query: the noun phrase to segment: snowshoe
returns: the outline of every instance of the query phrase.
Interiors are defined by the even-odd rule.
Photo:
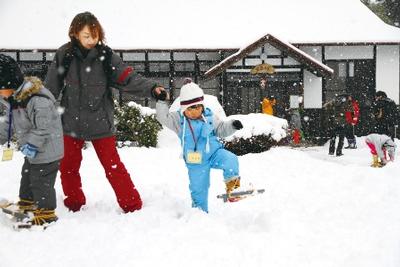
[[[252,196],[264,193],[265,191],[265,189],[251,189],[247,190],[240,190],[229,193],[231,194],[224,193],[226,194],[221,194],[217,195],[217,198],[222,199],[224,203],[225,202],[236,202],[246,198]]]

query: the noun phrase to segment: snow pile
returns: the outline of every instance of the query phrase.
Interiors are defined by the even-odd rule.
[[[224,139],[227,141],[231,141],[236,138],[240,138],[247,139],[253,136],[262,135],[270,135],[275,141],[279,142],[282,138],[286,137],[286,131],[288,124],[286,120],[269,115],[265,114],[232,115],[227,117],[221,105],[218,100],[215,96],[205,94],[204,102],[206,107],[210,108],[219,118],[226,120],[240,120],[244,126],[243,129],[237,131],[232,135]],[[180,108],[179,104],[180,102],[179,97],[171,104],[170,111],[176,111]]]
[[[145,107],[133,101],[131,101],[126,104],[126,105],[130,107],[133,107],[138,109],[141,115],[146,116],[156,115],[155,114],[155,109],[149,108],[150,107]]]
[[[286,130],[288,126],[287,120],[276,117],[271,115],[256,113],[244,115],[232,115],[227,118],[230,119],[236,119],[241,121],[243,125],[243,129],[237,131],[232,135],[224,139],[227,141],[231,141],[236,138],[240,138],[247,139],[253,136],[264,135],[271,135],[271,138],[278,142],[287,135]]]

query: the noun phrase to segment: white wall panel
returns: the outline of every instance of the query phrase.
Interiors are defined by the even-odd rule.
[[[400,83],[400,51],[400,47],[395,45],[382,45],[377,47],[377,51],[376,74],[376,91],[385,91],[389,98],[393,99],[399,105]]]
[[[373,46],[325,46],[325,60],[332,60],[353,59],[373,59]]]
[[[322,108],[322,78],[316,76],[308,71],[304,70],[304,108]]]
[[[319,46],[302,46],[304,47],[300,47],[300,51],[301,50],[307,54],[311,56],[315,59],[321,62],[322,62],[322,48]]]

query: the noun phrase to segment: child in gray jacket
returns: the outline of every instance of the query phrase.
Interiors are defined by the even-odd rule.
[[[53,222],[59,218],[55,215],[56,197],[54,186],[60,160],[63,156],[63,148],[62,129],[60,116],[55,106],[55,98],[42,84],[39,78],[29,77],[24,78],[19,67],[13,58],[0,54],[0,101],[7,109],[6,115],[0,119],[0,144],[8,143],[8,149],[3,150],[3,160],[11,160],[12,155],[5,156],[5,151],[12,152],[10,148],[10,141],[13,135],[17,138],[21,152],[26,156],[22,168],[19,194],[20,200],[17,204],[21,212],[33,214],[30,224],[35,225],[41,225]]]
[[[393,140],[388,136],[384,134],[378,134],[374,133],[367,136],[365,140],[366,144],[369,146],[373,159],[373,163],[372,161],[371,167],[382,167],[386,165],[389,161],[394,161],[395,155],[395,150],[396,146]]]

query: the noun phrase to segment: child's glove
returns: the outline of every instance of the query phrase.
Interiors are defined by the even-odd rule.
[[[240,187],[240,177],[236,177],[226,182],[226,191],[228,195],[235,189],[236,189]]]
[[[167,92],[165,91],[161,91],[158,95],[156,94],[155,96],[156,100],[165,101],[167,97]]]
[[[31,159],[35,157],[38,151],[36,146],[35,146],[31,144],[27,143],[21,147],[21,151],[26,157]]]
[[[243,128],[243,126],[241,122],[242,121],[236,120],[235,119],[232,123],[233,127],[237,130],[239,130]]]

